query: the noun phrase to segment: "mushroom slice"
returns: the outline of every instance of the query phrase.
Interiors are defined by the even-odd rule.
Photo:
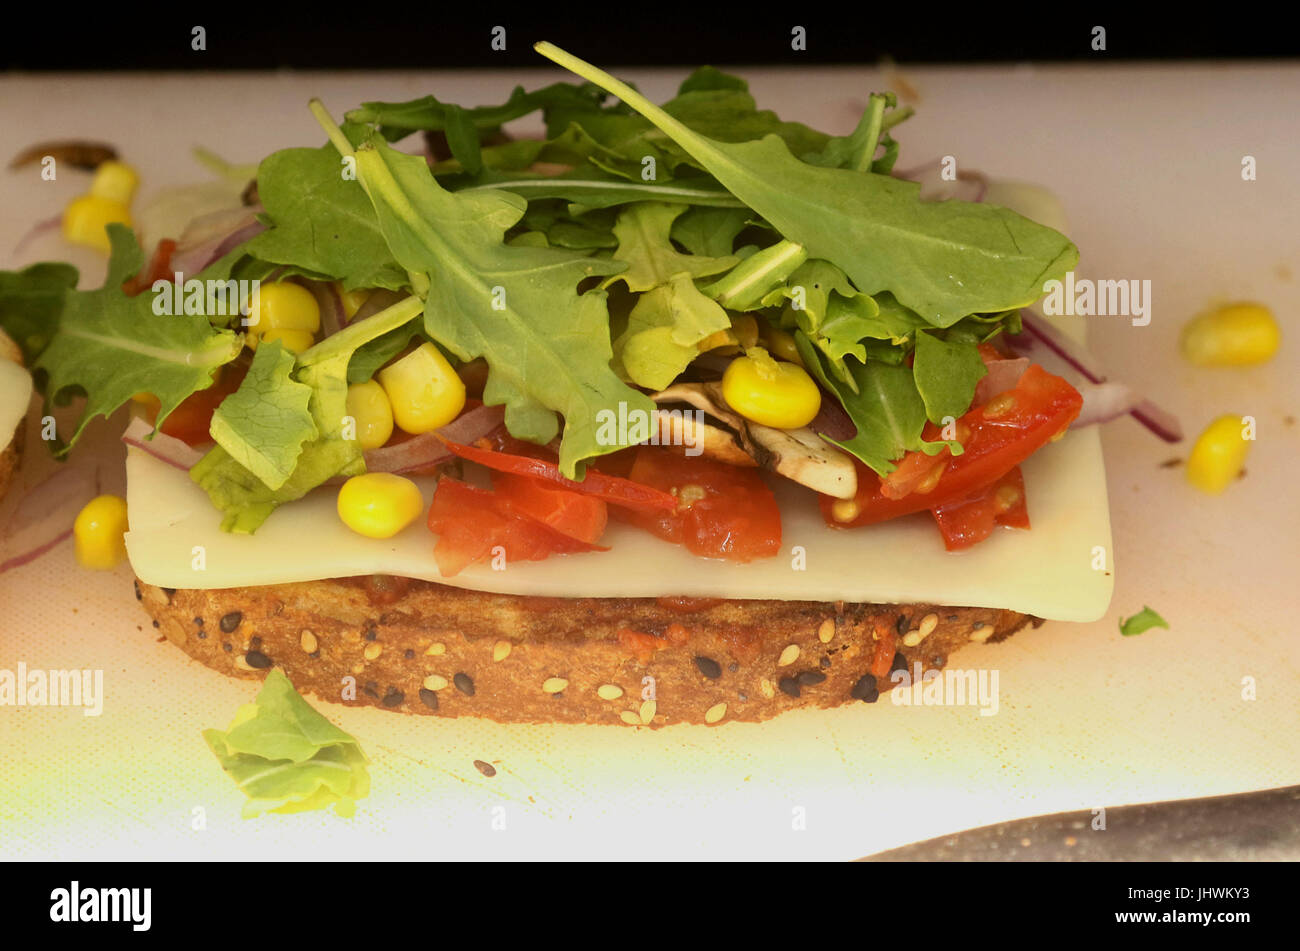
[[[823,494],[842,499],[853,499],[857,491],[857,473],[850,456],[832,446],[810,429],[806,428],[787,430],[773,428],[750,422],[748,426],[749,435],[764,453],[763,465],[783,476]]]
[[[684,413],[680,410],[660,409],[656,415],[659,445],[685,446],[689,449],[699,449],[698,454],[709,459],[740,467],[755,467],[759,464],[739,443],[736,435],[729,430],[700,421],[688,411]]]
[[[727,427],[697,421],[694,417],[674,414],[672,410],[661,410],[658,414],[660,444],[698,446],[705,457],[739,466],[754,466],[760,462],[760,453],[749,438],[746,421],[725,405],[718,383],[681,383],[650,395],[656,403],[684,403],[716,419]]]

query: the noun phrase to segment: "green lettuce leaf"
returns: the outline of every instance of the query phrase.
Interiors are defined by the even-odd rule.
[[[31,366],[56,334],[68,294],[75,290],[79,275],[76,268],[62,263],[38,263],[19,271],[0,271],[0,326],[22,351],[24,363]]]
[[[928,419],[938,425],[946,417],[959,418],[970,409],[976,386],[987,370],[976,346],[970,343],[945,341],[930,332],[920,331],[916,333],[913,370],[916,387],[924,402]]]
[[[911,370],[904,366],[892,366],[872,360],[865,364],[847,363],[856,389],[850,387],[826,371],[822,358],[806,334],[798,330],[795,334],[796,344],[805,366],[821,384],[836,397],[857,429],[855,436],[847,440],[837,440],[820,433],[828,441],[850,452],[879,475],[885,476],[896,468],[893,462],[909,451],[920,450],[932,455],[946,447],[960,455],[961,445],[946,441],[926,442],[921,438],[926,419],[925,405],[917,389]]]
[[[642,292],[664,285],[677,276],[684,274],[693,279],[721,273],[737,265],[738,259],[731,255],[716,257],[680,253],[671,243],[670,234],[673,222],[687,210],[687,205],[656,202],[639,202],[628,205],[619,215],[612,231],[619,242],[612,259],[628,264],[626,269],[606,279],[604,287],[621,280],[631,292]]]
[[[280,489],[294,471],[304,443],[318,436],[317,426],[308,408],[312,392],[310,387],[293,379],[294,356],[278,341],[260,345],[240,387],[223,401],[213,413],[210,430],[213,439],[237,462],[245,467],[271,489]]]
[[[244,252],[263,262],[293,267],[296,273],[341,280],[346,289],[377,287],[398,290],[410,283],[406,272],[394,262],[367,196],[357,181],[343,179],[339,154],[328,145],[318,149],[298,148],[277,151],[263,160],[258,171],[258,191],[272,227],[242,245]]]
[[[58,329],[34,366],[47,375],[44,390],[47,406],[83,391],[87,401],[72,436],[56,452],[65,455],[94,416],[109,416],[137,393],[152,393],[161,403],[156,422],[160,425],[182,400],[194,392],[211,386],[215,370],[234,359],[242,348],[242,339],[233,332],[215,329],[203,314],[155,314],[155,294],[150,290],[130,298],[120,289],[123,282],[136,275],[146,262],[132,231],[120,225],[108,225],[111,253],[104,286],[94,291],[67,291]],[[234,251],[193,277],[200,282],[225,279],[239,251]],[[202,308],[211,313],[210,301]]]
[[[427,279],[425,332],[464,361],[483,356],[490,367],[483,402],[504,407],[507,427],[514,436],[545,445],[560,432],[558,414],[564,418],[559,464],[567,477],[578,477],[582,461],[623,447],[601,443],[598,413],[621,404],[649,413],[653,402],[621,381],[611,368],[612,353],[605,293],[593,289],[579,295],[577,285],[587,278],[617,273],[625,265],[565,250],[507,246],[502,238],[526,210],[523,199],[502,191],[447,192],[439,186],[422,158],[395,152],[376,135],[354,152],[358,174],[370,197],[390,248],[404,268]],[[345,153],[352,150],[336,128],[330,137]]]
[[[1169,629],[1169,624],[1162,616],[1148,606],[1144,606],[1143,610],[1127,618],[1121,618],[1119,622],[1119,630],[1123,636],[1135,636],[1143,633],[1155,627]]]
[[[213,447],[190,471],[191,479],[203,488],[216,508],[223,512],[222,530],[238,533],[253,533],[279,505],[295,500],[335,476],[353,476],[365,471],[361,447],[354,439],[343,438],[349,363],[357,348],[408,323],[419,314],[423,305],[416,297],[408,297],[372,316],[347,326],[298,356],[292,378],[297,383],[290,391],[296,400],[300,385],[309,389],[307,408],[317,436],[302,444],[290,476],[277,486],[270,485],[223,446]],[[231,430],[257,431],[256,424],[245,418],[231,424]],[[238,450],[240,456],[254,456],[253,448]],[[304,429],[300,416],[294,434]]]
[[[349,817],[355,813],[355,802],[369,794],[368,761],[357,740],[331,723],[301,698],[280,668],[270,670],[255,701],[240,708],[228,730],[207,729],[202,735],[223,769],[249,798],[241,812],[246,819],[265,812],[290,813],[333,807],[338,816]]]
[[[722,307],[701,292],[687,274],[678,274],[667,284],[656,287],[640,295],[629,316],[626,330],[613,342],[616,362],[631,381],[641,386],[656,390],[666,388],[699,353],[696,344],[716,332],[730,328],[730,319]]]
[[[921,202],[918,184],[850,169],[819,167],[798,160],[779,136],[770,134],[754,141],[728,142],[703,135],[606,73],[546,42],[534,47],[550,59],[619,97],[682,147],[733,194],[769,222],[788,240],[804,246],[810,256],[823,258],[841,267],[860,291],[872,295],[887,290],[936,327],[946,327],[969,314],[995,312],[1029,304],[1042,294],[1044,281],[1060,277],[1077,262],[1077,248],[1063,236],[1001,207],[964,202]]]

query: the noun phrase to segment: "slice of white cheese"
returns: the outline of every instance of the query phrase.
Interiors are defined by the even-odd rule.
[[[18,364],[6,359],[0,358],[0,451],[7,449],[15,434],[17,427],[26,414],[32,393],[32,379],[27,370]]]
[[[432,555],[435,538],[421,519],[390,540],[358,537],[341,523],[335,511],[336,489],[326,487],[276,511],[252,537],[220,532],[220,514],[186,473],[134,448],[128,454],[129,553],[132,566],[144,582],[172,588],[222,588],[384,573],[438,581],[473,589],[537,596],[626,597],[676,595],[702,597],[939,604],[1006,608],[1054,619],[1085,622],[1103,616],[1112,594],[1111,542],[1104,472],[1097,429],[1075,432],[1035,454],[1023,467],[1032,530],[997,530],[992,538],[963,553],[947,553],[928,513],[860,529],[840,530],[825,527],[812,492],[789,484],[777,486],[783,512],[783,546],[780,555],[746,565],[701,558],[635,528],[611,522],[603,540],[611,550],[509,564],[500,571],[476,564],[450,580],[441,578]],[[432,499],[432,480],[421,481],[427,504]]]

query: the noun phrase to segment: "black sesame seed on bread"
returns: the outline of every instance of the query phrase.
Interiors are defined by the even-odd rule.
[[[658,598],[542,598],[487,593],[401,578],[375,577],[224,589],[165,589],[137,582],[136,594],[166,638],[203,663],[233,677],[260,678],[273,666],[281,668],[299,691],[328,701],[430,715],[483,717],[500,722],[604,723],[653,726],[764,720],[790,709],[874,701],[893,684],[868,672],[879,639],[897,642],[892,667],[943,668],[951,652],[973,641],[1000,641],[1036,618],[1006,610],[941,606]]]

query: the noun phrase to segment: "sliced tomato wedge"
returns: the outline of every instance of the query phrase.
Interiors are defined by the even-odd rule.
[[[170,282],[174,281],[174,273],[171,267],[171,257],[177,245],[174,239],[163,239],[159,243],[145,268],[140,273],[123,284],[122,289],[127,296],[135,296],[142,292],[151,288],[156,281],[163,280]]]
[[[651,486],[675,498],[674,511],[631,511],[616,514],[620,519],[636,525],[668,541],[685,545],[693,554],[744,562],[777,554],[781,546],[781,524],[779,507],[770,489],[755,469],[741,468],[696,457],[690,457],[662,447],[639,446],[629,476],[635,483]]]
[[[509,502],[493,492],[471,486],[458,480],[445,477],[439,481],[428,516],[428,527],[439,536],[434,549],[434,557],[441,573],[447,577],[455,576],[470,564],[492,557],[493,549],[500,546],[507,561],[543,560],[550,555],[607,549],[579,541],[512,508]]]
[[[988,538],[996,526],[1003,526],[1028,529],[1029,525],[1023,479],[1020,467],[1016,467],[999,479],[964,499],[954,501],[932,509],[932,513],[943,536],[946,549],[952,551],[968,548]]]
[[[448,449],[456,455],[496,471],[540,479],[572,491],[592,496],[614,505],[647,512],[671,512],[677,508],[677,500],[668,493],[633,480],[625,479],[588,469],[583,481],[570,480],[562,475],[557,465],[549,460],[460,444],[443,440]]]
[[[605,529],[608,515],[606,503],[599,498],[570,490],[539,479],[502,472],[496,472],[493,479],[494,494],[506,502],[513,511],[526,515],[575,540],[586,543],[593,543],[599,540]]]
[[[965,452],[955,457],[945,448],[932,457],[916,450],[905,455],[892,473],[882,479],[860,464],[856,517],[850,521],[837,521],[831,512],[835,500],[824,496],[820,503],[826,524],[843,527],[871,524],[964,499],[981,488],[991,485],[1068,427],[1082,409],[1082,396],[1067,381],[1044,370],[1041,366],[1031,365],[1023,374],[1016,386],[966,413],[955,425]],[[929,423],[922,437],[931,442],[940,436],[940,428]]]

